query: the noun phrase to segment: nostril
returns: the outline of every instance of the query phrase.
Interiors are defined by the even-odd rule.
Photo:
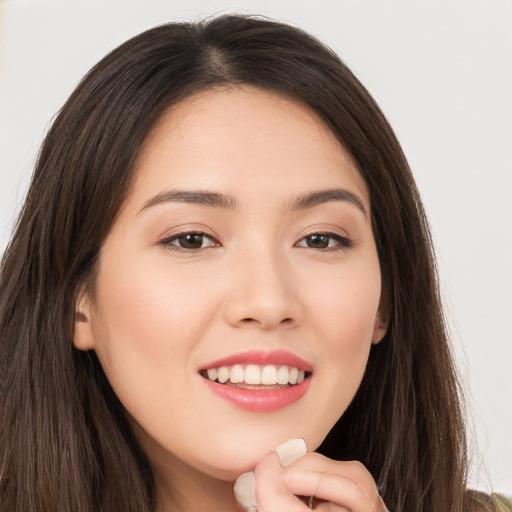
[[[294,324],[294,319],[290,317],[287,317],[279,321],[275,322],[267,322],[250,317],[245,318],[241,319],[241,325],[249,326],[253,326],[257,325],[266,328],[279,325],[288,326]]]

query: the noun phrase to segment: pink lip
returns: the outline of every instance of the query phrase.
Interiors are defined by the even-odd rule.
[[[210,390],[225,400],[243,409],[255,412],[273,412],[279,410],[288,406],[299,400],[307,391],[312,378],[308,378],[301,383],[293,386],[276,389],[244,389],[217,383],[204,378],[203,380]]]
[[[300,399],[308,391],[311,380],[310,376],[301,383],[292,386],[274,389],[245,389],[213,382],[205,378],[203,380],[210,390],[223,399],[243,409],[255,412],[273,412],[289,406]],[[209,363],[201,369],[205,370],[238,364],[277,365],[286,365],[295,367],[306,372],[312,372],[313,366],[308,362],[292,353],[282,349],[268,351],[255,350],[238,353]]]
[[[255,350],[243,352],[214,361],[201,368],[205,370],[213,368],[218,368],[222,366],[231,366],[237,364],[249,364],[266,365],[278,364],[291,366],[309,372],[313,371],[313,366],[308,362],[292,353],[282,349],[267,351]]]

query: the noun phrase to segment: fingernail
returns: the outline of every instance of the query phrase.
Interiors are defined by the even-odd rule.
[[[280,462],[281,466],[284,468],[288,466],[294,462],[307,453],[307,449],[305,441],[303,438],[299,438],[295,439],[292,439],[278,446],[274,451],[278,455]]]
[[[234,494],[237,501],[248,511],[253,512],[257,511],[258,506],[256,501],[255,492],[255,478],[253,470],[240,475],[235,482],[234,487]]]

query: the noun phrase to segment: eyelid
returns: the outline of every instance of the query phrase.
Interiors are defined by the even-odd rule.
[[[219,237],[215,234],[213,230],[200,223],[197,224],[192,222],[167,229],[161,233],[164,233],[157,236],[157,242],[164,240],[189,234],[201,234],[209,237],[217,241]]]
[[[353,248],[356,243],[344,230],[330,226],[324,230],[320,227],[314,227],[302,234],[294,246],[298,246],[299,243],[312,236],[321,235],[331,238],[337,241],[339,245],[325,248],[317,248],[307,247],[307,248],[320,251],[326,251],[347,250]]]
[[[163,246],[163,247],[176,252],[189,253],[195,253],[221,246],[218,237],[203,228],[196,227],[181,227],[170,233],[166,233],[165,235],[158,238],[157,245]],[[209,239],[213,242],[212,246],[205,247],[194,249],[187,249],[171,243],[171,242],[187,235],[193,235],[191,234],[201,236]]]

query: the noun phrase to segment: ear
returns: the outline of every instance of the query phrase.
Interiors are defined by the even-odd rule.
[[[382,340],[386,333],[388,328],[390,319],[391,311],[390,305],[386,295],[383,292],[380,302],[379,306],[375,320],[373,332],[372,337],[372,344],[378,344]]]
[[[91,322],[91,303],[87,292],[84,285],[81,290],[78,297],[75,314],[75,326],[74,330],[73,343],[76,349],[85,351],[95,349],[95,338]]]

